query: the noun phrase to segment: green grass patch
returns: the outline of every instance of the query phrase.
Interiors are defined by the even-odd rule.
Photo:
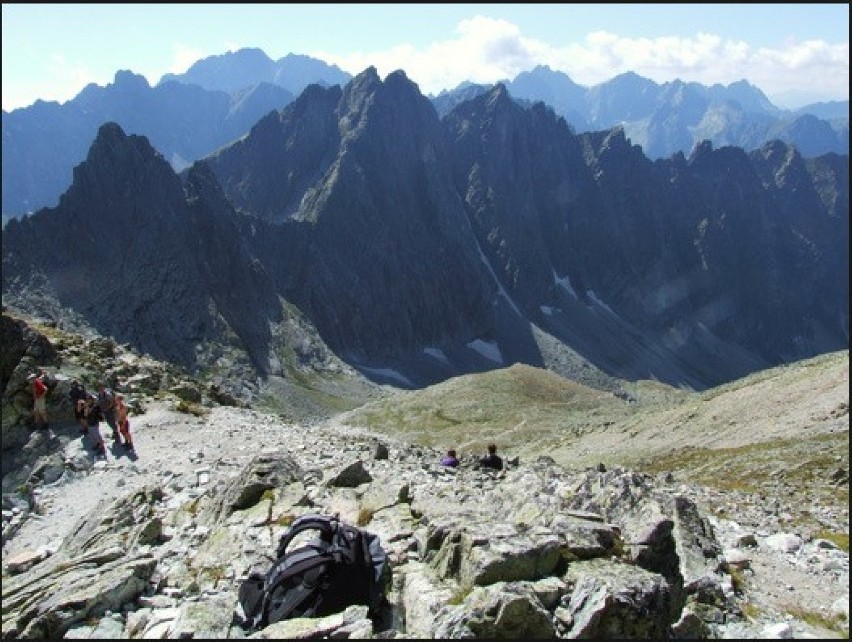
[[[209,410],[197,403],[187,401],[180,399],[176,405],[176,410],[179,412],[192,415],[199,418],[204,417],[209,414]]]
[[[207,566],[200,569],[198,573],[200,577],[205,577],[213,581],[215,585],[218,581],[224,580],[227,576],[227,570],[225,565],[216,565],[212,566]]]
[[[754,604],[750,602],[743,602],[740,607],[744,617],[750,620],[756,620],[761,614],[761,609]]]
[[[185,504],[183,508],[186,512],[193,516],[197,515],[199,508],[200,497],[196,497]]]
[[[728,566],[727,570],[731,578],[732,587],[736,594],[741,595],[745,589],[746,583],[745,576],[742,570],[734,566]]]
[[[813,537],[823,537],[848,551],[848,534],[829,530],[819,521],[817,507],[829,506],[840,510],[849,503],[849,485],[833,485],[827,482],[838,466],[838,461],[848,460],[848,431],[814,436],[755,443],[735,448],[687,448],[637,462],[635,466],[640,471],[655,474],[672,471],[678,479],[729,492],[740,492],[760,497],[768,487],[780,488],[779,495],[785,504],[780,509],[792,517],[789,525],[811,531]],[[727,506],[719,505],[710,509],[723,517]],[[808,502],[801,502],[801,497],[806,497]]]
[[[279,526],[289,527],[295,520],[296,516],[291,513],[284,513],[279,516],[274,522]]]
[[[358,512],[356,523],[357,526],[362,527],[367,525],[372,520],[375,510],[371,508],[361,507]]]
[[[822,529],[824,530],[819,530],[814,533],[814,538],[824,539],[833,543],[845,552],[849,553],[849,533],[840,533]]]
[[[347,423],[366,427],[376,432],[394,435],[428,447],[458,447],[468,451],[482,452],[489,441],[504,445],[544,448],[552,440],[563,441],[565,437],[583,432],[590,426],[598,426],[628,417],[635,411],[625,401],[608,392],[595,389],[563,378],[546,370],[516,363],[509,368],[457,377],[421,390],[404,392],[364,405],[348,415]]]
[[[461,584],[452,594],[447,601],[447,604],[452,605],[461,605],[473,591],[473,586],[469,584]]]
[[[812,626],[830,630],[844,634],[848,639],[848,621],[844,614],[827,615],[821,612],[811,610],[796,606],[790,606],[785,609],[792,616]]]

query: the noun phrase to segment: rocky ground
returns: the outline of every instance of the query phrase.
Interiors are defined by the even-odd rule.
[[[249,562],[274,547],[272,505],[284,506],[281,520],[304,510],[332,511],[353,523],[365,516],[391,549],[400,589],[395,598],[408,623],[387,637],[464,637],[472,622],[523,627],[525,619],[495,623],[493,605],[525,600],[525,608],[548,610],[535,633],[595,635],[595,621],[614,614],[584,604],[583,585],[609,594],[616,604],[622,589],[651,608],[657,599],[645,590],[660,580],[641,575],[639,559],[655,546],[631,542],[649,529],[671,547],[664,525],[669,518],[683,578],[711,578],[715,593],[688,604],[673,631],[679,637],[770,638],[848,638],[848,400],[848,351],[759,374],[698,395],[640,385],[630,392],[639,402],[629,415],[614,406],[594,405],[575,415],[571,439],[564,439],[564,416],[554,415],[556,432],[544,433],[553,446],[539,450],[524,432],[548,417],[530,414],[510,423],[513,440],[501,441],[502,455],[521,460],[498,479],[472,469],[473,453],[463,451],[462,468],[450,472],[436,463],[448,444],[477,443],[507,429],[495,421],[491,435],[474,435],[466,425],[419,443],[410,430],[366,428],[357,410],[318,419],[328,400],[307,389],[313,403],[304,411],[283,388],[273,395],[286,409],[251,410],[226,394],[102,338],[83,339],[46,326],[34,331],[4,316],[3,527],[3,637],[63,631],[66,637],[241,637],[231,625],[235,585]],[[63,405],[70,376],[88,380],[106,375],[120,381],[130,403],[135,453],[115,445],[98,461]],[[513,564],[541,557],[540,541],[525,536],[534,531],[580,556],[569,568],[588,573],[587,556],[616,574],[615,587],[596,584],[607,573],[569,581],[526,569],[538,582],[494,581],[458,601],[448,587],[460,588],[463,572],[490,572],[494,553]],[[245,477],[258,456],[293,457],[305,472],[299,483],[281,484],[260,521],[257,506],[222,518],[220,491]],[[58,380],[50,430],[34,430],[28,422],[27,374],[43,363]],[[306,625],[298,634],[355,637],[367,633],[363,616],[349,614],[340,623]],[[407,396],[413,426],[443,412],[460,389],[451,387],[444,398]],[[713,543],[704,542],[697,568],[689,550],[705,537],[704,526],[672,508],[679,496],[692,501],[713,531]],[[163,492],[145,515],[121,516],[122,504],[154,488]],[[336,488],[328,479],[362,461],[360,488]],[[490,403],[481,386],[472,388],[449,416]],[[625,541],[629,551],[589,546],[584,537],[593,532]],[[537,392],[545,382],[539,373],[519,373]],[[377,443],[390,446],[390,460],[374,462]],[[214,614],[215,623],[191,614],[193,603]],[[473,547],[452,554],[453,532]],[[470,519],[470,531],[454,531],[460,514]],[[259,637],[295,637],[294,631],[277,630]],[[441,566],[446,556],[462,559],[460,568]],[[93,548],[97,577],[87,578]],[[391,408],[402,406],[402,397],[389,396]],[[616,613],[613,625],[633,626]]]
[[[307,459],[322,465],[324,435],[364,437],[366,433],[333,421],[315,425],[287,424],[252,410],[218,407],[202,418],[178,411],[166,404],[150,401],[144,413],[131,417],[136,453],[131,455],[118,446],[108,450],[106,461],[94,461],[90,447],[72,425],[56,425],[42,438],[60,441],[66,466],[40,472],[45,482],[37,488],[35,507],[24,519],[15,514],[15,529],[11,528],[13,514],[27,513],[19,507],[4,507],[4,530],[9,536],[3,546],[4,574],[55,551],[80,519],[105,500],[116,499],[148,483],[205,489],[221,476],[231,474],[261,451],[279,449],[302,453]],[[674,475],[660,475],[660,483],[677,493],[690,497],[710,518],[729,564],[737,569],[731,575],[741,580],[743,618],[719,629],[726,638],[807,638],[848,637],[848,553],[829,540],[803,535],[778,518],[778,498],[729,493],[686,482]],[[425,450],[424,465],[439,452]],[[844,523],[848,535],[848,511]],[[103,424],[103,434],[108,437],[108,428]]]

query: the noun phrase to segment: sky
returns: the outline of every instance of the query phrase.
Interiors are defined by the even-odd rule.
[[[541,64],[566,74],[575,82],[590,88],[629,70],[660,84],[674,80],[727,85],[744,79],[761,89],[777,107],[793,109],[812,102],[849,99],[849,4],[398,4],[42,4],[2,3],[2,108],[6,111],[28,106],[39,100],[67,102],[91,82],[104,87],[113,82],[116,71],[127,70],[143,75],[153,87],[165,73],[182,73],[200,59],[248,47],[262,49],[273,61],[292,53],[315,57],[354,75],[373,65],[382,77],[401,68],[425,95],[436,95],[463,82],[488,83],[511,79]]]

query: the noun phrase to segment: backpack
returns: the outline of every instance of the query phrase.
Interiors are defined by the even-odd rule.
[[[368,605],[370,618],[377,618],[385,600],[385,592],[390,576],[387,555],[382,547],[378,536],[340,521],[337,516],[305,515],[295,520],[279,540],[275,561],[266,574],[254,571],[240,584],[239,601],[245,615],[244,624],[245,629],[260,629],[280,620],[298,617],[320,617],[342,611],[348,606],[356,604]],[[297,535],[306,531],[316,531],[317,537],[306,544],[288,551],[288,547]]]
[[[97,427],[99,423],[103,418],[99,405],[95,402],[90,406],[88,411],[87,422],[90,427]]]

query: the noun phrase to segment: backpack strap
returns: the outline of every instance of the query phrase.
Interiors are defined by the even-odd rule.
[[[282,535],[279,541],[276,554],[277,559],[283,557],[286,553],[286,548],[299,533],[309,530],[314,530],[319,531],[321,540],[328,544],[332,543],[338,530],[339,524],[337,516],[331,517],[320,515],[305,515],[295,520],[286,533]]]
[[[242,582],[239,588],[238,595],[239,602],[242,607],[246,624],[254,625],[259,620],[263,602],[263,589],[265,582],[265,577],[262,573],[256,572],[252,572],[247,579]]]

